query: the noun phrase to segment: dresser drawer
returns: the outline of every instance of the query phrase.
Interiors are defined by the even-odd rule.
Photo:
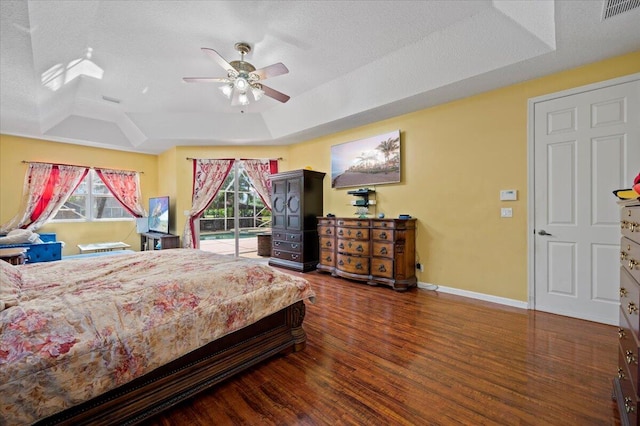
[[[302,261],[302,257],[301,253],[286,251],[274,248],[272,250],[272,257],[274,258],[291,261],[298,262]]]
[[[376,228],[372,229],[372,238],[373,240],[384,241],[394,241],[394,232],[393,230],[383,229],[379,229]]]
[[[635,281],[626,270],[625,268],[621,267],[620,272],[620,307],[636,337],[636,339],[640,340],[640,299],[640,288]]]
[[[272,249],[276,249],[293,252],[297,253],[301,253],[302,251],[302,243],[298,242],[283,241],[277,240],[272,242]]]
[[[397,227],[397,223],[395,221],[391,220],[374,220],[372,224],[373,229],[374,228],[389,229],[394,229]]]
[[[333,237],[320,237],[319,240],[321,249],[333,249],[335,245],[335,241]]]
[[[335,267],[335,255],[333,251],[332,250],[328,250],[322,249],[320,252],[320,257],[319,261],[321,265],[324,265],[330,267]]]
[[[344,226],[348,227],[367,228],[369,227],[370,223],[368,220],[364,219],[337,219],[336,221],[336,225],[344,227]]]
[[[319,236],[330,236],[332,237],[334,235],[335,229],[333,226],[327,226],[322,225],[318,226],[318,232]]]
[[[636,242],[640,243],[640,206],[634,206],[630,207],[629,206],[621,208],[621,227],[622,235]]]
[[[640,244],[637,243],[627,238],[623,237],[621,240],[621,246],[620,257],[622,266],[627,270],[638,283],[640,283]]]
[[[383,242],[373,241],[373,250],[372,255],[379,257],[384,257],[392,259],[394,255],[394,244],[390,242]]]
[[[331,226],[331,228],[334,224],[335,220],[336,219],[323,217],[319,217],[317,218],[318,222],[318,225],[325,226]]]
[[[338,251],[347,254],[352,254],[356,255],[369,256],[370,252],[370,245],[369,241],[364,241],[344,239],[338,238],[336,243]]]
[[[632,425],[638,425],[638,397],[634,394],[634,390],[631,381],[627,379],[619,379],[619,381],[622,393],[622,400],[617,402],[620,409],[620,417],[626,416],[629,422],[622,421],[623,425],[627,424]],[[619,398],[621,397],[615,395]]]
[[[369,263],[370,259],[367,257],[350,256],[348,255],[338,253],[336,257],[336,268],[337,268],[343,271],[355,274],[369,274]]]
[[[340,227],[336,227],[336,235],[339,237],[350,238],[362,240],[369,240],[369,228],[356,228]]]
[[[394,275],[393,260],[389,259],[381,258],[372,258],[371,263],[371,275],[378,277],[390,278],[391,279]]]
[[[634,394],[638,394],[639,385],[638,378],[639,368],[638,363],[640,360],[638,342],[634,337],[633,332],[630,328],[625,314],[621,309],[618,329],[619,345],[619,360],[618,364],[619,372],[618,376],[622,379],[621,374],[633,384]]]

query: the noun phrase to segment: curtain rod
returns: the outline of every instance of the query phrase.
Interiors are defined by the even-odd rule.
[[[277,158],[251,158],[254,160],[283,160],[282,156]],[[237,160],[234,158],[218,158],[215,160]],[[199,159],[203,160],[202,158],[198,158],[186,157],[186,160],[195,160]],[[241,158],[238,160],[249,160],[246,158]]]
[[[40,164],[46,164],[59,165],[66,166],[81,167],[85,167],[91,169],[106,169],[102,167],[97,167],[81,165],[70,164],[60,163],[45,162],[39,161],[34,161],[22,160],[22,163],[27,163],[27,164],[31,163]],[[134,172],[144,174],[144,172],[142,171],[129,170],[117,169],[108,169],[111,170]]]

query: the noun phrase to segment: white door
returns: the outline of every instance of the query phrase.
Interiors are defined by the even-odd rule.
[[[640,79],[632,81],[534,103],[534,169],[534,309],[543,311],[610,324],[618,324],[619,290],[619,208],[611,191],[631,187],[635,176],[640,172]]]

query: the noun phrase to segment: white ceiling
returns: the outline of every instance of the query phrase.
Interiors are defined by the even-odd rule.
[[[602,22],[603,0],[518,1],[514,0],[398,1],[89,1],[1,0],[0,5],[0,133],[155,154],[177,145],[232,145],[289,144],[379,120],[621,54],[640,50],[640,7]],[[213,48],[229,61],[240,58],[233,45],[242,40],[254,48],[245,59],[260,68],[282,61],[291,72],[268,80],[265,84],[292,97],[285,105],[266,97],[245,107],[231,106],[213,83],[184,83],[181,77],[223,77],[226,72],[199,48]],[[116,104],[102,97],[120,100]]]

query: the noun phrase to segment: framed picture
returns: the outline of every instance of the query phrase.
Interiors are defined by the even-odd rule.
[[[332,188],[355,187],[363,187],[369,185],[386,184],[400,182],[400,129],[385,134],[332,146],[331,151],[331,166]]]

